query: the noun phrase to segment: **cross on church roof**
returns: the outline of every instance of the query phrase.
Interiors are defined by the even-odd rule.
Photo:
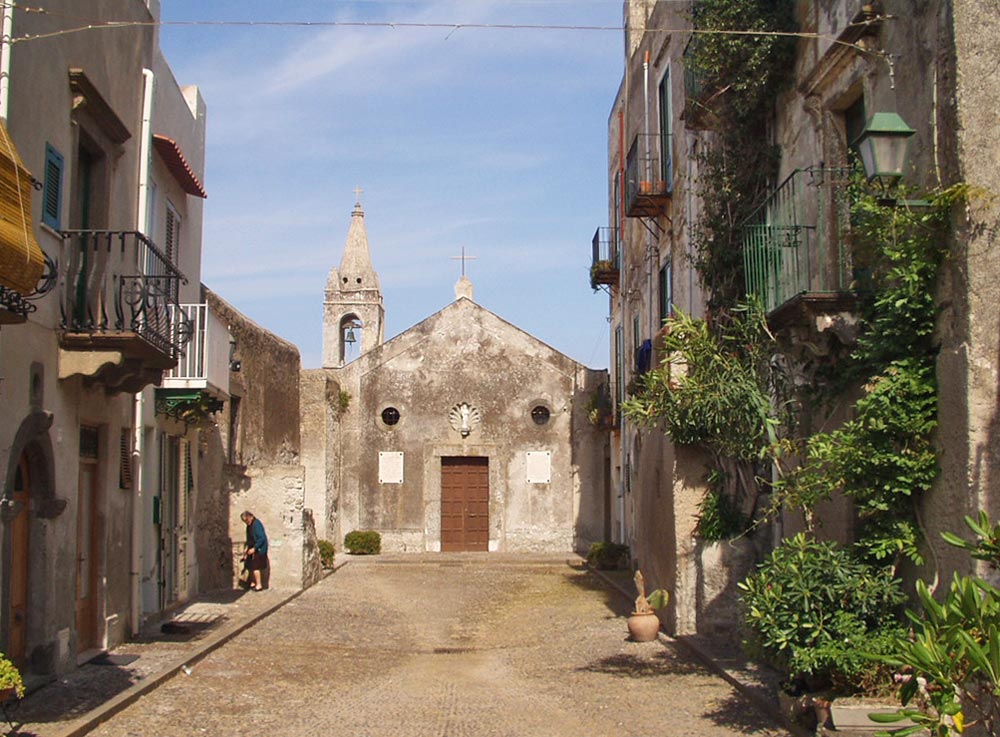
[[[356,200],[359,205],[360,203],[360,196],[364,191],[360,186],[356,186],[354,190],[353,190],[356,196]]]
[[[464,247],[463,245],[461,256],[457,257],[449,257],[453,260],[462,260],[462,276],[465,277],[465,262],[469,260],[476,260],[477,257],[473,256],[466,256]]]

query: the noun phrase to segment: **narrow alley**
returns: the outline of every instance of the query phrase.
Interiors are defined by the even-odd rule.
[[[675,735],[785,735],[737,691],[669,640],[638,644],[626,640],[627,599],[597,576],[556,556],[541,557],[466,555],[357,558],[216,651],[98,727],[92,734],[108,737],[163,735],[375,735],[578,736],[668,734]]]

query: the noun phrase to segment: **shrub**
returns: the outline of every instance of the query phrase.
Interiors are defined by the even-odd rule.
[[[324,568],[330,568],[334,566],[335,550],[333,543],[322,538],[318,543],[319,554]]]
[[[586,558],[588,567],[604,570],[615,570],[628,567],[630,555],[629,546],[611,542],[596,542],[591,545]]]
[[[363,555],[376,554],[380,553],[381,547],[381,537],[378,531],[350,531],[345,537],[344,542],[344,546],[350,554],[357,555]]]
[[[849,551],[832,542],[819,542],[801,533],[786,540],[759,566],[758,571],[740,584],[744,623],[749,630],[748,647],[788,674],[794,684],[813,690],[831,685],[847,691],[859,690],[861,674],[872,670],[872,664],[865,654],[868,650],[885,651],[897,629],[896,607],[905,599],[890,567],[878,567],[856,560]]]
[[[750,526],[750,522],[727,496],[720,489],[710,489],[700,503],[696,532],[701,539],[708,541],[721,541],[736,537],[746,532]]]
[[[5,654],[0,651],[0,690],[12,689],[17,698],[23,697],[25,692],[23,681],[20,672],[13,662],[9,660]]]

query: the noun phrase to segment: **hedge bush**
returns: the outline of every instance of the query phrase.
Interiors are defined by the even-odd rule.
[[[334,564],[335,554],[334,544],[328,540],[322,539],[318,541],[318,549],[322,564],[324,568],[332,568]]]
[[[376,531],[351,531],[345,537],[344,542],[344,546],[350,554],[357,555],[367,555],[380,553],[381,547],[381,535]]]
[[[630,554],[628,546],[611,542],[596,542],[591,545],[587,555],[587,566],[601,570],[615,570],[628,567]]]

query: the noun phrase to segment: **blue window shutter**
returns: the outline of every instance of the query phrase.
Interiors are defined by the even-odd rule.
[[[64,165],[63,156],[50,145],[46,143],[46,151],[42,209],[42,222],[56,230],[60,230],[61,226],[62,192],[62,177]]]

